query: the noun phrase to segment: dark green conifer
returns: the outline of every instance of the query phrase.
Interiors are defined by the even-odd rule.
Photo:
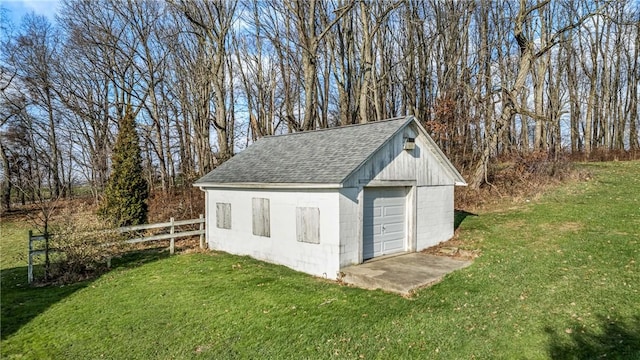
[[[146,201],[149,195],[148,184],[143,175],[142,159],[138,135],[135,128],[135,121],[130,104],[126,110],[125,115],[119,124],[118,134],[112,156],[112,167],[105,191],[104,198],[99,210],[99,215],[117,227],[142,224],[146,223],[148,208]]]

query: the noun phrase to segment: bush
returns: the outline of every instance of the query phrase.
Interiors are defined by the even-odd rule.
[[[84,216],[79,218],[73,214],[72,210],[66,209],[59,220],[53,227],[50,242],[50,248],[55,249],[57,255],[53,258],[48,277],[51,282],[63,284],[71,283],[94,277],[99,275],[108,269],[111,258],[119,253],[123,243],[120,234],[108,228],[108,223],[100,221],[93,217]]]
[[[517,202],[521,200],[533,198],[550,186],[575,177],[583,177],[582,173],[576,171],[570,159],[564,154],[553,155],[543,151],[537,151],[528,153],[515,153],[508,155],[504,155],[489,165],[487,169],[487,177],[488,183],[483,185],[478,191],[468,188],[456,188],[456,206],[460,208],[474,209],[486,204],[493,203],[504,197],[508,197]],[[466,174],[468,179],[470,174]]]
[[[564,157],[553,158],[551,155],[543,151],[538,151],[530,153],[519,153],[506,157],[502,157],[495,163],[489,167],[487,176],[490,183],[501,188],[509,194],[515,185],[529,185],[544,184],[561,180],[571,172],[572,166],[569,160]]]

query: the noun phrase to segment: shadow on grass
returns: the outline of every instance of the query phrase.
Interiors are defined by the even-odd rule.
[[[156,247],[142,250],[130,251],[112,260],[112,269],[127,268],[134,268],[149,263],[164,259],[170,256],[168,249],[165,247]]]
[[[467,216],[478,216],[480,215],[469,212],[465,211],[466,210],[455,209],[454,212],[454,230],[457,230]]]
[[[565,340],[565,336],[560,335],[550,328],[545,329],[550,336],[549,351],[550,358],[558,360],[575,360],[600,358],[615,359],[640,359],[640,314],[631,318],[613,321],[603,316],[599,317],[600,327],[582,330],[582,325],[577,323],[570,328],[575,330],[569,336],[569,341]]]
[[[27,266],[0,270],[0,277],[1,284],[0,301],[2,305],[0,311],[0,331],[2,340],[6,339],[37,316],[45,312],[48,308],[76,292],[88,286],[103,274],[99,274],[94,278],[67,285],[30,286],[27,282]],[[169,257],[169,252],[164,248],[154,248],[127,253],[112,260],[112,268],[108,271],[114,271],[133,268]]]

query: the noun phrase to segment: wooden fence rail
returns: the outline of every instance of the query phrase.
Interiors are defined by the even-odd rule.
[[[175,250],[175,239],[182,237],[200,236],[200,248],[204,248],[204,238],[205,234],[204,225],[205,221],[202,214],[196,219],[175,221],[172,217],[169,222],[162,223],[138,225],[118,228],[117,230],[121,233],[153,229],[169,228],[169,233],[136,238],[124,241],[131,244],[152,241],[163,240],[170,239],[170,253],[173,254]],[[199,223],[199,229],[190,231],[175,232],[176,227],[188,225],[195,225]]]
[[[200,248],[205,249],[205,230],[204,226],[205,222],[203,215],[201,213],[197,219],[183,220],[175,221],[173,217],[168,222],[162,223],[146,224],[118,228],[114,230],[122,234],[137,231],[168,228],[168,233],[147,236],[130,239],[124,241],[125,243],[132,244],[151,241],[170,240],[170,247],[169,245],[170,254],[174,254],[175,250],[175,240],[179,238],[197,236],[199,236],[199,242]],[[28,234],[28,244],[29,248],[28,257],[28,283],[33,283],[33,273],[34,257],[38,255],[45,255],[45,277],[48,270],[49,262],[49,252],[58,251],[49,247],[49,240],[52,234],[44,234],[36,235],[30,230]],[[187,226],[188,225],[199,225],[199,230],[176,231],[176,227]],[[35,248],[34,244],[42,241],[46,242],[44,248],[40,247]],[[114,244],[103,244],[104,246],[115,245]]]

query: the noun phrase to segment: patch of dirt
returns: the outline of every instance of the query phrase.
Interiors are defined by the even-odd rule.
[[[541,224],[540,227],[546,231],[550,231],[571,232],[576,232],[584,228],[584,224],[583,224],[579,222],[563,222],[565,223],[555,224]]]
[[[522,220],[515,220],[513,221],[509,221],[502,224],[504,227],[513,230],[519,230],[527,225],[526,221]]]
[[[195,237],[191,238],[184,238],[176,239],[175,243],[176,247],[176,253],[181,253],[185,254],[192,253],[199,253],[204,252],[208,253],[210,252],[207,248],[206,242],[205,244],[205,248],[203,249],[200,248],[199,237]]]
[[[452,258],[459,259],[472,260],[480,256],[481,252],[479,249],[467,249],[466,245],[463,241],[459,240],[457,234],[453,238],[447,241],[438,244],[432,247],[423,250],[420,252],[424,253],[437,256],[444,256]]]
[[[582,223],[578,222],[566,222],[562,224],[561,225],[559,229],[562,231],[565,231],[576,232],[582,229],[583,229],[584,225]]]
[[[0,216],[0,221],[15,222],[21,222],[27,220],[27,217],[31,210],[25,207],[20,206],[22,207],[18,208],[12,208],[11,210],[2,212]]]
[[[79,214],[88,212],[95,211],[95,202],[93,198],[89,197],[83,198],[61,199],[49,202],[37,203],[39,202],[28,203],[24,205],[18,204],[13,204],[11,210],[3,212],[0,216],[1,221],[14,222],[40,223],[43,211],[47,212],[52,214],[50,220],[53,222],[60,219],[61,215],[66,212],[71,212],[75,214]]]

